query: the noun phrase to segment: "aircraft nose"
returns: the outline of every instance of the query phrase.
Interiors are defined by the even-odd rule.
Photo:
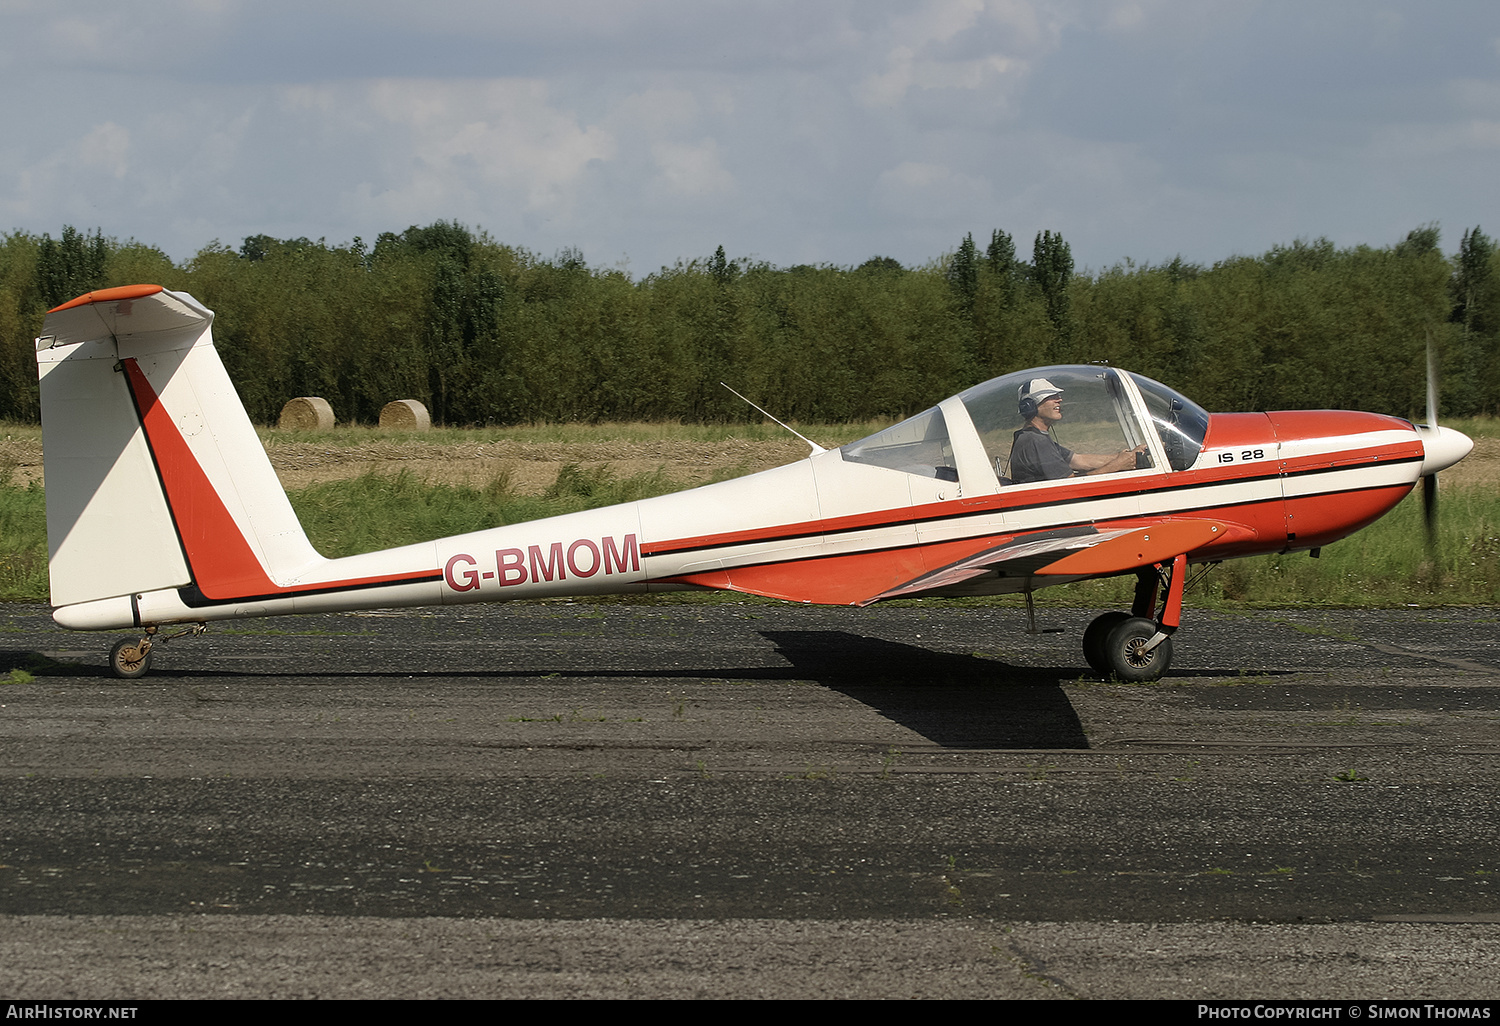
[[[1417,430],[1424,446],[1424,459],[1421,472],[1423,476],[1434,474],[1455,464],[1469,454],[1473,447],[1473,440],[1455,429],[1439,426],[1417,425]]]

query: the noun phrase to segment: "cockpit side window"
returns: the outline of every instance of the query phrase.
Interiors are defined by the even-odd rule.
[[[935,407],[882,431],[845,446],[840,451],[846,461],[873,465],[916,475],[948,481],[958,481],[958,476],[945,419],[940,409]]]

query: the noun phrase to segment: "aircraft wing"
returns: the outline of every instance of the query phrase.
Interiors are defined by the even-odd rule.
[[[867,602],[900,597],[912,597],[941,590],[990,573],[1004,577],[1053,576],[1084,577],[1112,576],[1174,558],[1227,536],[1247,531],[1244,527],[1215,520],[1175,517],[1102,529],[1086,526],[1023,535],[930,572],[870,598]]]

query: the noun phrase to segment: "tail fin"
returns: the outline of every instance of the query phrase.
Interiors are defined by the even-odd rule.
[[[54,607],[168,588],[196,587],[209,600],[266,593],[323,561],[309,544],[214,347],[210,331],[213,314],[191,297],[150,284],[91,292],[49,312],[37,348],[43,422],[51,600]]]

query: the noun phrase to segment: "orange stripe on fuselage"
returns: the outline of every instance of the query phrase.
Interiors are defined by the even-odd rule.
[[[1415,438],[1299,457],[1284,462],[1275,457],[1158,475],[1082,479],[1022,492],[1007,489],[995,495],[745,531],[642,544],[643,556],[715,548],[747,543],[848,532],[1055,505],[1059,507],[1059,520],[1038,532],[1086,522],[1102,530],[1158,522],[1154,517],[1069,518],[1066,506],[1129,495],[1179,493],[1183,507],[1160,516],[1210,517],[1232,524],[1225,533],[1187,553],[1194,559],[1216,559],[1281,551],[1291,542],[1299,549],[1324,544],[1352,533],[1385,513],[1411,489],[1411,484],[1341,487],[1336,495],[1283,498],[1283,476],[1367,468],[1374,465],[1422,458],[1421,442]],[[785,599],[840,604],[861,602],[983,550],[1034,531],[994,534],[992,527],[984,533],[938,545],[884,545],[872,539],[872,548],[860,552],[782,560],[772,556],[746,565],[665,580],[747,592]],[[1222,448],[1274,446],[1267,414],[1231,415],[1208,436]],[[1411,426],[1392,418],[1354,413],[1300,418],[1297,426],[1346,431],[1342,438],[1357,445],[1361,435]],[[1190,498],[1200,489],[1264,480],[1264,495],[1199,507]],[[1080,572],[1098,572],[1101,568],[1080,566]],[[1330,438],[1311,430],[1305,437]]]
[[[1263,479],[1269,484],[1262,501],[1275,502],[1281,498],[1280,477],[1288,474],[1422,458],[1423,448],[1413,432],[1410,440],[1309,455],[1282,461],[1273,454],[1260,460],[1132,477],[1106,475],[1073,479],[1023,491],[1004,489],[992,495],[730,532],[642,543],[643,557],[929,522],[1098,499],[1165,492]],[[1288,432],[1284,440],[1347,437],[1351,442],[1372,432],[1396,429],[1412,430],[1409,423],[1388,416],[1350,411],[1297,411],[1273,414],[1215,414],[1211,418],[1204,448],[1276,447],[1276,427]],[[1258,516],[1252,526],[1264,537],[1273,534],[1268,519]],[[1197,512],[1216,516],[1215,506]]]
[[[1175,490],[1189,485],[1230,483],[1262,477],[1280,481],[1275,460],[1257,464],[1245,464],[1196,472],[1184,472],[1124,478],[1109,475],[1076,479],[1023,491],[1003,490],[998,494],[875,511],[855,515],[780,525],[764,528],[643,543],[641,549],[643,556],[711,549],[760,541],[773,541],[950,520],[1019,510]],[[1279,483],[1265,498],[1280,499]]]
[[[1039,506],[1061,505],[1077,501],[1108,498],[1161,490],[1167,477],[1154,473],[1148,476],[1127,478],[1104,476],[1074,479],[1042,489],[1029,489],[1024,492],[1006,491],[991,495],[876,510],[865,513],[731,532],[643,543],[641,549],[643,555],[656,555],[715,548],[761,541],[783,540],[969,517]],[[1255,476],[1242,471],[1237,477]]]

